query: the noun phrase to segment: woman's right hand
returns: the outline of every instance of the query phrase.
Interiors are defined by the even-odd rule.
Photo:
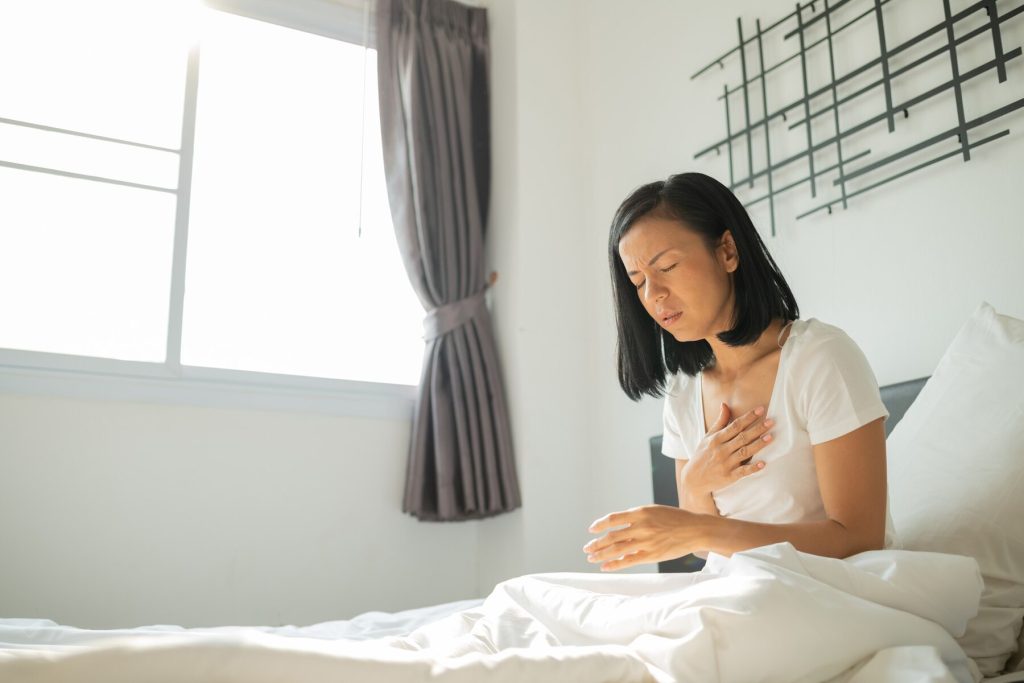
[[[723,401],[719,416],[700,443],[695,454],[682,469],[680,475],[684,489],[696,494],[710,494],[729,485],[743,477],[761,470],[764,466],[763,462],[751,463],[750,459],[771,442],[771,435],[766,433],[773,424],[772,420],[761,420],[764,409],[760,406],[729,423],[731,411]]]

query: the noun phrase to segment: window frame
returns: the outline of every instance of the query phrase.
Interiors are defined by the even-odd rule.
[[[418,386],[182,365],[180,357],[183,321],[187,246],[201,48],[198,41],[191,46],[187,61],[176,200],[166,356],[164,362],[136,361],[18,349],[0,348],[0,391],[6,393],[234,408],[280,410],[348,416],[411,419]],[[204,8],[227,12],[343,41],[361,43],[365,32],[369,48],[374,46],[370,0],[203,0]]]

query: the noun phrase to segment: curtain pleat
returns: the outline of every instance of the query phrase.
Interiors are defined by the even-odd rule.
[[[449,0],[377,0],[376,16],[379,90],[385,172],[397,241],[410,280],[427,313],[424,359],[408,457],[403,510],[421,519],[445,521],[488,517],[521,506],[507,407],[490,316],[481,296],[485,288],[484,239],[490,184],[489,46],[486,11]]]

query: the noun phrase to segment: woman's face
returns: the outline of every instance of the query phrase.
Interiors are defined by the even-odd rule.
[[[707,338],[732,326],[733,288],[731,275],[739,264],[732,234],[726,230],[720,243],[712,250],[706,244],[703,237],[678,220],[648,216],[636,221],[619,240],[618,252],[640,300],[650,316],[679,341],[694,341]]]

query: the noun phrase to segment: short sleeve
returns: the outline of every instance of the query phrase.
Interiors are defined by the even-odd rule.
[[[689,459],[691,455],[683,440],[679,417],[677,413],[680,403],[678,385],[675,377],[669,382],[663,409],[663,421],[662,454],[677,459]]]
[[[808,355],[801,363],[805,389],[801,400],[810,444],[814,445],[840,437],[880,417],[888,417],[889,413],[882,401],[877,381],[865,355],[853,340],[843,331],[823,339],[808,350]]]

